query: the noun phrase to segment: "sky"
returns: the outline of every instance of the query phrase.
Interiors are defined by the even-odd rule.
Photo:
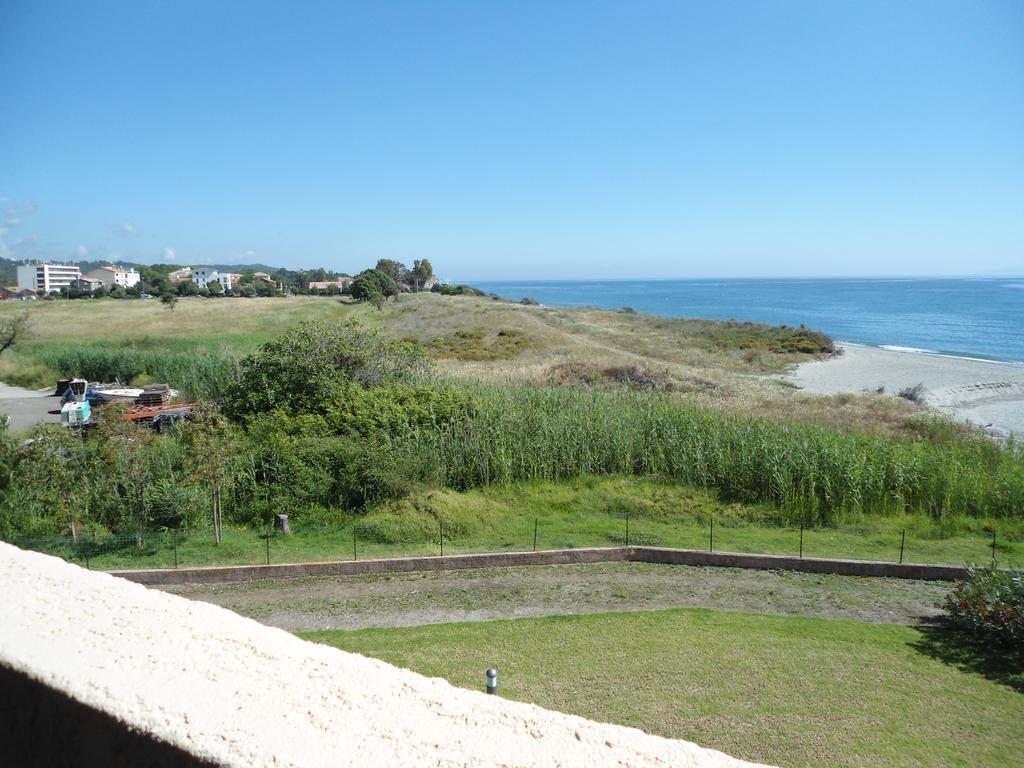
[[[251,263],[357,271],[382,259],[430,259],[441,277],[467,280],[520,279],[983,274],[996,271],[1024,272],[1024,2],[1014,0],[658,2],[584,0],[274,3],[256,2],[27,2],[0,0],[0,257],[127,260],[145,263]]]

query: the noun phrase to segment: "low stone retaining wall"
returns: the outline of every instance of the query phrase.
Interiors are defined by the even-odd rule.
[[[650,547],[632,547],[628,560],[638,562],[699,566],[730,567],[769,570],[788,570],[811,573],[940,581],[951,581],[965,579],[969,573],[967,567],[930,564],[899,564],[890,562],[808,558],[786,556],[670,549]]]
[[[965,567],[928,564],[901,564],[873,561],[843,560],[630,546],[626,547],[574,549],[361,560],[262,565],[116,571],[112,574],[140,584],[161,585],[215,583],[323,576],[339,576],[375,573],[470,569],[474,568],[577,564],[623,561],[713,567],[729,567],[772,570],[789,570],[814,573],[926,580],[959,580],[967,576]]]

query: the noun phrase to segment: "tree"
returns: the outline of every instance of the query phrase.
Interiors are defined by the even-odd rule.
[[[400,281],[404,278],[408,271],[404,264],[395,260],[387,259],[380,259],[377,263],[375,269],[391,277],[396,283]]]
[[[213,280],[208,283],[207,288],[211,296],[220,296],[224,294],[224,290],[223,286],[219,280]]]
[[[366,270],[355,277],[351,286],[351,295],[359,301],[369,301],[380,307],[388,296],[398,296],[397,284],[390,276],[379,270]]]
[[[417,291],[433,276],[433,271],[431,263],[427,258],[420,260],[414,260],[414,265],[411,273],[413,277],[414,284]]]
[[[222,540],[222,526],[221,495],[223,487],[234,475],[233,460],[237,452],[237,444],[230,424],[214,409],[206,405],[200,405],[193,410],[192,419],[182,426],[180,438],[184,451],[186,474],[193,482],[207,487],[210,494],[212,521],[216,543],[220,544]]]
[[[0,354],[12,347],[20,340],[23,340],[29,330],[30,325],[28,311],[16,315],[0,318]]]
[[[135,528],[136,545],[142,548],[149,521],[149,510],[146,497],[146,489],[159,465],[152,453],[156,443],[154,433],[148,429],[140,429],[137,424],[122,419],[127,406],[109,405],[103,408],[98,417],[95,438],[100,461],[106,469],[110,491],[119,502],[123,509],[131,510],[130,516]]]
[[[179,298],[173,293],[165,293],[160,298],[161,303],[169,310],[173,311]]]

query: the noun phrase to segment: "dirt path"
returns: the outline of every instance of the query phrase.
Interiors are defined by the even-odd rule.
[[[298,579],[226,584],[165,587],[166,591],[223,606],[242,615],[291,631],[385,627],[509,618],[687,607],[703,607],[761,613],[842,618],[884,623],[913,623],[936,612],[934,605],[950,588],[943,583],[752,570],[620,563],[547,566]]]
[[[0,421],[5,415],[10,418],[9,427],[13,433],[27,430],[39,423],[59,423],[60,400],[51,396],[52,392],[43,392],[30,390],[5,384],[0,381]]]

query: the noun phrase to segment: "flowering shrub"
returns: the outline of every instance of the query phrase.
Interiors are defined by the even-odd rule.
[[[946,596],[941,605],[950,624],[995,648],[1024,652],[1024,571],[987,569],[971,569],[968,579],[957,583],[953,590]]]

